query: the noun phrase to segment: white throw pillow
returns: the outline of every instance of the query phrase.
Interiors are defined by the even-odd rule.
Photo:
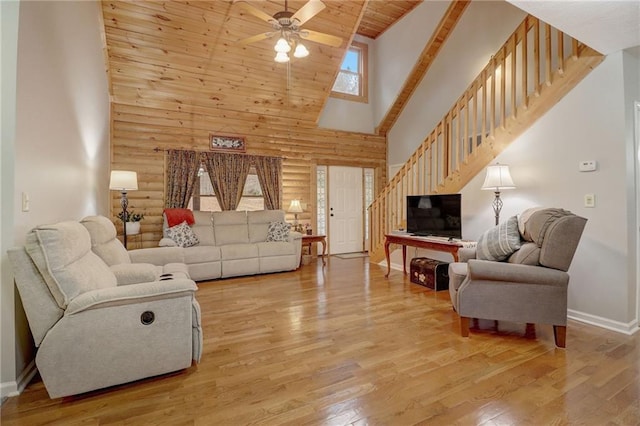
[[[515,215],[506,221],[485,232],[479,239],[477,244],[476,255],[476,259],[495,261],[501,261],[506,259],[521,247],[521,240],[518,228],[518,221]]]
[[[161,247],[175,247],[177,246],[175,242],[172,239],[168,238],[162,238],[159,242],[158,246]]]
[[[177,246],[182,247],[188,247],[193,246],[199,243],[198,239],[187,222],[188,221],[184,221],[180,224],[167,229],[167,236],[175,242]]]
[[[277,221],[268,223],[269,224],[266,242],[284,241],[284,242],[288,241],[291,224],[284,222]]]

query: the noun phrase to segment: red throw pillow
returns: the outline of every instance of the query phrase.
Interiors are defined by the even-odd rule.
[[[186,221],[188,225],[194,225],[195,221],[193,213],[190,209],[182,208],[168,208],[163,210],[167,220],[169,228]]]

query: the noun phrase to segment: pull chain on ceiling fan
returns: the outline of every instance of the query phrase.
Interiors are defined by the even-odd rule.
[[[293,57],[302,58],[308,56],[309,52],[301,42],[303,39],[339,48],[342,44],[342,38],[328,34],[300,28],[302,25],[326,8],[325,4],[320,0],[310,0],[294,14],[288,10],[288,1],[285,0],[285,9],[271,16],[249,4],[243,1],[235,2],[247,12],[260,19],[272,25],[274,31],[266,32],[241,40],[240,44],[247,44],[267,39],[279,34],[280,36],[274,48],[276,52],[275,62],[286,62],[290,60],[288,53],[294,48]]]

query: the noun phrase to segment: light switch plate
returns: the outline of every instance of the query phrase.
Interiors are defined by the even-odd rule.
[[[24,212],[28,212],[30,209],[30,201],[29,196],[26,192],[22,192],[22,211]]]
[[[590,208],[594,208],[595,206],[595,195],[593,194],[585,194],[584,199],[584,206]]]
[[[583,161],[579,161],[579,171],[583,172],[587,172],[594,171],[597,169],[597,162],[594,160],[587,160]]]

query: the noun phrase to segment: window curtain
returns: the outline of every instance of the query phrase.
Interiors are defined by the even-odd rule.
[[[251,164],[250,156],[224,153],[208,152],[202,153],[202,160],[205,165],[211,181],[213,189],[220,206],[223,211],[230,210],[235,210],[240,201],[246,180]]]
[[[196,151],[173,150],[169,150],[167,160],[167,182],[165,208],[186,208],[193,193],[195,186],[198,181],[197,173],[198,175],[199,161]]]
[[[265,210],[274,210],[281,209],[282,199],[282,158],[276,157],[270,157],[254,156],[253,161],[261,188],[263,193]]]

